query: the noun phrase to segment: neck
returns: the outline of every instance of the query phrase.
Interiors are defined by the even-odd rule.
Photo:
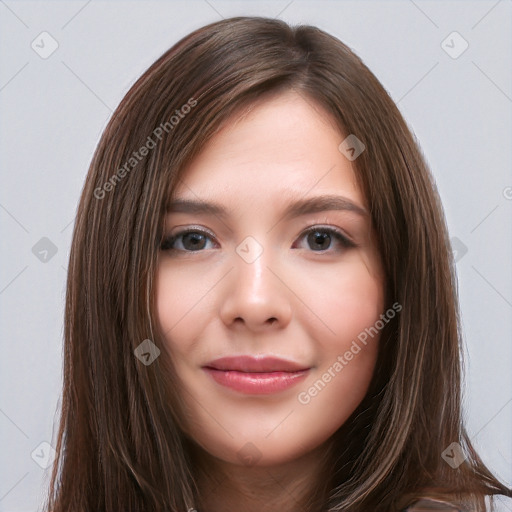
[[[195,455],[199,496],[196,508],[198,512],[224,512],[228,510],[243,510],[247,512],[290,512],[300,510],[318,510],[327,497],[329,478],[329,441],[311,452],[292,461],[268,466],[250,466],[230,463],[211,456],[201,448],[195,447]]]

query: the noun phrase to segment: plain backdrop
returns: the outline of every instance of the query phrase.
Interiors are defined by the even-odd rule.
[[[30,1],[0,0],[0,148],[1,156],[0,221],[2,232],[2,253],[0,271],[1,356],[0,361],[0,437],[1,441],[0,512],[37,511],[50,475],[46,469],[55,440],[58,402],[61,393],[63,312],[66,272],[75,211],[91,156],[111,114],[138,76],[181,37],[208,23],[236,15],[276,16],[288,22],[313,24],[343,40],[363,59],[394,99],[417,138],[437,181],[458,261],[457,266],[465,344],[465,412],[469,434],[485,462],[503,480],[512,486],[512,267],[511,262],[512,154],[512,1],[310,1],[191,0],[185,1]],[[512,510],[510,502],[501,501],[500,510]]]

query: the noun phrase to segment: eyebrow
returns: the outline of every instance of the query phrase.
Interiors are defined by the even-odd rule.
[[[352,212],[364,217],[369,217],[368,211],[363,207],[342,196],[332,195],[324,195],[320,196],[289,201],[285,208],[283,220],[289,219],[309,214],[332,210]],[[225,207],[217,203],[187,199],[174,199],[167,206],[167,213],[174,213],[211,214],[223,218],[227,217],[228,213]]]

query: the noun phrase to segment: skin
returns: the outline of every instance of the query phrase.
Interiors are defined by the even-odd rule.
[[[327,442],[363,400],[374,370],[378,346],[377,334],[337,373],[332,366],[365,328],[374,325],[384,311],[384,282],[381,262],[368,214],[364,216],[349,210],[329,210],[287,218],[283,213],[289,201],[329,194],[343,197],[367,211],[366,201],[356,181],[353,165],[337,147],[345,138],[327,112],[304,95],[291,90],[252,105],[248,114],[230,120],[209,142],[183,174],[172,198],[209,201],[221,204],[226,210],[225,217],[204,213],[169,212],[165,220],[165,235],[171,239],[159,255],[156,283],[156,302],[160,327],[180,381],[186,406],[187,434],[197,443],[199,456],[212,471],[200,481],[206,498],[199,512],[217,512],[223,510],[296,510],[318,483],[314,478],[328,449]],[[307,379],[287,390],[268,395],[246,395],[218,385],[201,367],[222,355],[272,355],[298,362],[310,368]],[[333,236],[318,240],[303,232],[312,226],[336,228],[358,246],[346,247]],[[235,249],[250,235],[262,249],[261,255],[249,263]],[[307,402],[298,401],[330,369],[335,376]],[[186,229],[208,231],[212,236],[199,237],[194,246],[188,237],[171,238]],[[250,464],[240,456],[248,451],[247,443],[252,443],[254,456]],[[254,257],[257,246],[252,240],[249,249]]]

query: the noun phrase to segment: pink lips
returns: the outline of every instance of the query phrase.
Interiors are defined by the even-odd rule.
[[[290,361],[273,357],[256,358],[251,356],[239,356],[235,357],[224,357],[213,361],[202,367],[217,383],[237,391],[248,394],[270,394],[285,390],[291,387],[304,379],[309,371],[309,368]]]

